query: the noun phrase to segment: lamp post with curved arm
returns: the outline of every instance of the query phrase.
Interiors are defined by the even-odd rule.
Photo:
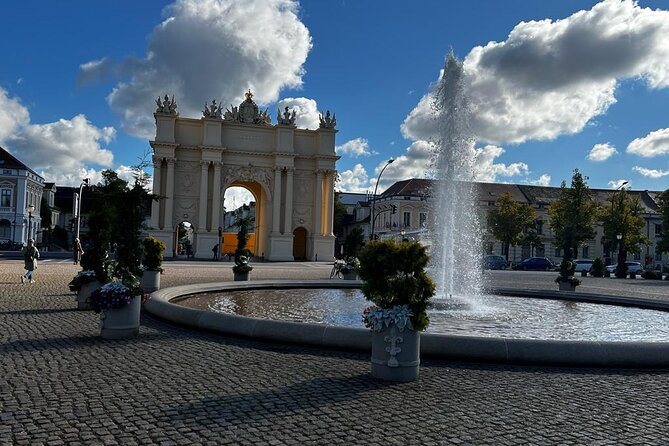
[[[387,167],[394,162],[394,159],[390,158],[380,172],[377,178],[377,181],[375,185],[374,193],[372,203],[370,218],[371,225],[371,229],[370,240],[374,240],[374,214],[376,197],[378,185],[380,181],[381,176]]]
[[[27,236],[26,241],[32,238],[32,225],[33,213],[35,210],[35,206],[31,204],[26,208],[26,209],[28,213],[28,225]]]

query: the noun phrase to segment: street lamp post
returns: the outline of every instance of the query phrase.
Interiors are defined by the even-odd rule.
[[[386,168],[392,163],[394,162],[394,159],[390,158],[380,172],[377,178],[377,181],[375,185],[374,193],[372,203],[370,218],[371,225],[371,229],[370,240],[374,240],[374,218],[375,204],[378,185],[380,181],[381,176]]]
[[[32,228],[32,226],[31,221],[33,217],[32,215],[35,210],[35,206],[31,204],[27,207],[28,217],[28,224],[27,239],[26,241],[31,238]]]
[[[77,203],[76,212],[76,232],[75,239],[79,239],[80,233],[81,210],[81,206],[82,198],[83,187],[89,185],[89,179],[85,178],[80,185]]]
[[[618,260],[616,269],[619,274],[623,273],[624,262],[623,245],[623,234],[617,234],[616,237],[618,241]]]

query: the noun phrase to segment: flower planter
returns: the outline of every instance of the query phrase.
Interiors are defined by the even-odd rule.
[[[160,271],[152,270],[144,270],[141,280],[141,286],[145,293],[151,293],[159,289],[160,289],[160,278],[161,274]]]
[[[346,280],[356,280],[357,278],[357,273],[354,271],[351,271],[347,272],[342,272],[343,279]]]
[[[406,328],[401,330],[392,322],[388,327],[378,332],[372,330],[372,345],[371,368],[372,376],[381,380],[399,382],[409,382],[417,380],[419,371],[420,359],[420,332]]]
[[[248,281],[250,276],[250,272],[234,272],[233,270],[234,277],[234,281]]]
[[[80,285],[82,286],[77,293],[75,301],[77,302],[77,309],[82,310],[90,310],[91,308],[89,297],[94,290],[99,289],[102,285],[102,283],[96,280],[95,281]]]
[[[139,334],[141,303],[142,299],[140,295],[132,298],[129,304],[119,309],[105,310],[100,315],[101,337],[107,339],[123,339],[135,337]]]
[[[559,282],[559,290],[562,291],[569,291],[574,292],[576,288],[577,287],[569,282]]]

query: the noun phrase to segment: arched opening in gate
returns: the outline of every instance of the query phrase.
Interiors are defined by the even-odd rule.
[[[237,246],[237,234],[239,229],[237,223],[237,219],[249,217],[250,221],[249,233],[246,248],[250,250],[255,257],[263,254],[258,251],[258,226],[260,219],[259,203],[256,197],[260,196],[260,186],[255,183],[234,183],[225,190],[223,204],[223,218],[220,226],[222,227],[221,256],[233,256]]]
[[[302,260],[307,260],[307,230],[303,227],[297,227],[293,232],[293,256],[295,261]]]
[[[173,257],[186,259],[194,257],[193,246],[194,248],[194,234],[193,225],[187,221],[181,221],[175,228],[173,235],[174,238],[173,243],[174,248],[173,253]]]

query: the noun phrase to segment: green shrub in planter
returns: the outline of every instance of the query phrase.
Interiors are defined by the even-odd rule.
[[[598,257],[594,259],[592,266],[592,276],[597,277],[603,277],[605,268],[604,264],[601,258]]]
[[[153,271],[162,271],[163,254],[166,248],[166,245],[163,241],[150,236],[143,239],[142,242],[144,250],[143,255],[143,264],[146,270]]]
[[[417,242],[405,242],[399,243],[389,240],[387,241],[373,241],[367,244],[358,254],[359,265],[357,269],[358,274],[363,283],[362,290],[366,298],[372,302],[380,309],[392,309],[399,306],[406,306],[411,312],[411,325],[414,330],[421,331],[428,327],[429,321],[427,310],[430,305],[430,299],[435,293],[435,284],[427,275],[425,271],[429,258],[426,248]]]

